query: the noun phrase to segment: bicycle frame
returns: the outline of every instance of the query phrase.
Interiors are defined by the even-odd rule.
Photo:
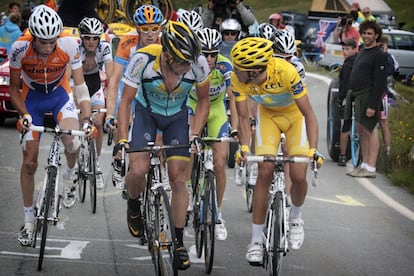
[[[352,102],[352,111],[351,124],[350,137],[351,151],[351,155],[352,163],[355,168],[361,163],[361,153],[360,140],[357,128],[357,124],[355,116],[355,104],[356,103]]]

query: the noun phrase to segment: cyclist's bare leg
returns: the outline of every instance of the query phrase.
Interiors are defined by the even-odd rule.
[[[284,166],[285,182],[287,195],[288,194],[290,197],[290,192],[292,184],[292,182],[290,176],[290,165],[289,163],[285,163]],[[284,155],[285,156],[289,156],[288,154],[288,150],[286,144],[282,144],[281,148]]]
[[[94,126],[97,128],[98,132],[98,136],[96,140],[97,155],[100,156],[102,147],[103,139],[103,134],[104,136],[103,129],[104,113],[96,113],[94,117]],[[94,105],[93,104],[92,109],[101,109],[105,107],[102,105]]]
[[[33,204],[34,182],[34,176],[38,166],[38,161],[37,163],[39,148],[39,141],[35,140],[26,141],[26,150],[23,151],[23,160],[20,173],[21,189],[22,189],[23,203],[25,207],[31,207]]]
[[[62,141],[65,147],[65,154],[67,161],[67,167],[71,169],[75,166],[76,162],[77,154],[79,147],[80,146],[79,137],[75,136],[70,136],[64,135],[66,136],[62,136]],[[77,119],[73,118],[65,118],[59,122],[59,126],[64,129],[72,129],[78,130],[79,128],[79,122]]]
[[[268,201],[269,187],[273,177],[274,164],[267,162],[262,162],[258,164],[258,175],[255,188],[253,195],[253,199],[252,206],[253,211],[252,214],[253,224],[264,224],[265,222],[266,213],[268,206]]]
[[[140,193],[144,191],[146,184],[146,180],[145,176],[148,171],[149,165],[149,157],[148,153],[145,152],[141,153],[128,153],[129,159],[129,169],[126,174],[125,181],[127,187],[128,193],[130,199],[136,199],[139,197]]]
[[[299,163],[291,163],[290,166],[290,177],[292,182],[291,191],[290,189],[291,200],[293,205],[299,207],[303,205],[307,192],[307,183],[306,176],[307,164]]]
[[[226,170],[225,172],[228,149],[228,144],[226,143],[216,143],[213,145],[214,171],[216,177],[217,195],[217,205],[219,210],[221,210],[222,204],[223,199],[226,186]]]
[[[189,200],[187,188],[185,185],[185,174],[182,172],[185,171],[188,166],[188,160],[178,160],[173,158],[175,157],[171,157],[167,160],[168,162],[168,172],[172,191],[171,206],[173,214],[174,222],[176,228],[183,228],[185,225],[186,216],[188,205]]]

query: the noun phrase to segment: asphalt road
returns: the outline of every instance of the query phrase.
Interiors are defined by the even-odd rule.
[[[300,250],[289,252],[283,264],[283,275],[413,275],[414,265],[414,197],[403,190],[392,185],[381,175],[371,180],[357,180],[344,175],[348,168],[338,167],[334,162],[327,160],[319,173],[318,187],[309,186],[308,195],[304,208],[305,242]],[[153,268],[146,246],[142,246],[129,234],[126,224],[126,201],[121,198],[120,191],[114,188],[110,180],[111,149],[105,146],[101,158],[101,166],[104,172],[106,188],[98,193],[97,213],[93,215],[90,210],[89,196],[84,204],[79,203],[71,209],[61,209],[61,220],[56,227],[50,227],[43,272],[37,273],[37,249],[19,246],[16,239],[23,220],[22,203],[19,181],[19,170],[21,163],[21,154],[14,120],[7,120],[5,125],[0,128],[0,275],[154,275]],[[217,242],[212,275],[264,275],[264,269],[249,266],[245,259],[246,248],[250,240],[251,216],[246,209],[244,190],[234,185],[232,170],[228,169],[228,184],[224,201],[223,214],[229,234],[227,241]],[[325,134],[327,85],[324,80],[308,75],[307,80],[312,103],[317,114],[320,125],[319,150],[327,156]],[[192,266],[180,275],[205,275],[203,260],[196,258],[192,229],[186,229],[185,243],[190,250]],[[43,169],[51,139],[46,134],[41,144],[41,153],[35,188],[40,189],[44,173]]]

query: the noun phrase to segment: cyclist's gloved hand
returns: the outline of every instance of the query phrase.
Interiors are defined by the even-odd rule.
[[[245,161],[245,156],[251,155],[250,154],[250,149],[248,145],[240,145],[238,152],[240,153],[240,161],[238,162],[243,162],[243,164],[246,160]],[[237,151],[236,153],[236,158],[237,156]],[[237,158],[236,159],[237,161]]]
[[[17,130],[20,132],[25,132],[29,131],[29,128],[32,123],[32,116],[30,114],[26,113],[17,121],[16,126]]]
[[[121,152],[124,148],[125,150],[129,148],[128,141],[127,139],[120,139],[114,147],[112,156],[113,156],[114,159],[119,160],[120,160],[122,156]]]
[[[325,157],[314,148],[311,148],[309,152],[309,157],[312,163],[312,167],[313,165],[313,161],[316,161],[317,163],[317,167],[319,168],[323,165]]]
[[[116,126],[116,120],[114,116],[115,115],[107,115],[105,119],[105,123],[104,125],[105,131],[107,131],[111,129],[114,129]]]
[[[194,134],[190,137],[190,141],[191,147],[192,152],[199,152],[201,149],[202,141],[201,136],[200,138],[198,134]]]

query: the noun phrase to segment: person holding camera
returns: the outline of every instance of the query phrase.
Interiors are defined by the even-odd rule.
[[[247,6],[245,6],[242,0],[209,0],[207,7],[207,9],[203,9],[201,14],[205,27],[219,29],[220,25],[225,19],[232,18],[236,19],[240,23],[242,32],[242,37],[246,37],[249,32],[249,26],[253,25],[256,21],[256,19],[251,8]]]
[[[360,35],[357,29],[352,26],[354,21],[354,20],[351,14],[348,15],[344,17],[338,17],[337,24],[333,34],[334,42],[334,43],[341,44],[346,41],[351,40],[351,39],[358,43],[360,39]],[[357,44],[357,51],[359,50]]]

